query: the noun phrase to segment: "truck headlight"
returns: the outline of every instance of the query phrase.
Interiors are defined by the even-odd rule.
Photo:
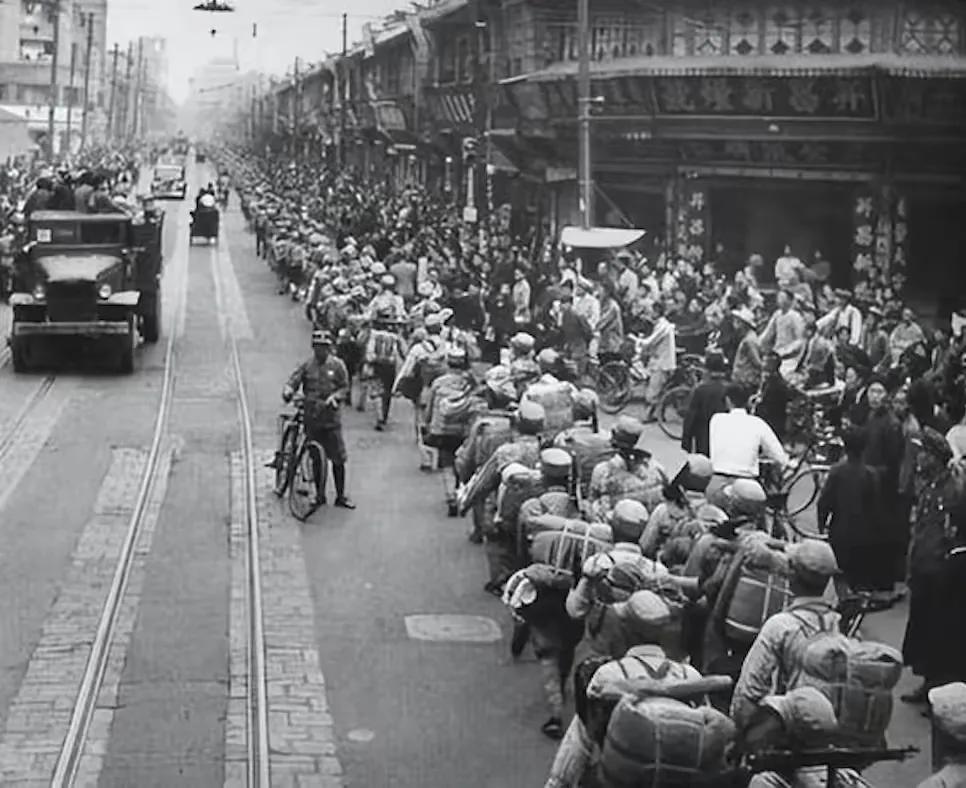
[[[103,300],[107,299],[111,296],[112,292],[112,287],[108,283],[104,283],[99,286],[98,291],[98,297]]]
[[[38,283],[33,287],[32,294],[35,300],[44,300],[46,293],[45,287],[42,283]]]

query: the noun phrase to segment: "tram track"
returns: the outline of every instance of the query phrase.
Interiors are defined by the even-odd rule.
[[[5,457],[17,439],[31,415],[47,397],[54,385],[57,376],[51,375],[46,375],[28,396],[24,404],[13,418],[8,426],[0,435],[0,464],[4,462]]]
[[[68,725],[51,778],[51,785],[64,788],[78,783],[98,700],[103,686],[125,596],[135,563],[137,546],[144,528],[153,494],[162,480],[164,447],[168,436],[177,380],[178,343],[187,307],[187,291],[184,287],[165,348],[162,381],[154,427],[144,470],[128,523],[112,579],[105,598]],[[270,785],[268,726],[268,711],[258,535],[259,527],[256,503],[256,462],[249,405],[236,337],[229,331],[226,342],[235,390],[243,467],[246,582],[247,666],[246,728],[247,784],[251,788],[266,788]],[[187,277],[188,262],[186,257],[183,276]]]

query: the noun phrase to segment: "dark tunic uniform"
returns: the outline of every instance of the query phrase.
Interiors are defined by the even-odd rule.
[[[336,355],[331,355],[323,362],[319,362],[314,356],[297,367],[288,380],[288,386],[297,391],[301,387],[305,397],[305,425],[308,436],[320,444],[329,460],[335,465],[345,465],[347,454],[341,428],[340,409],[329,406],[326,401],[332,394],[348,387],[348,374],[344,363]]]

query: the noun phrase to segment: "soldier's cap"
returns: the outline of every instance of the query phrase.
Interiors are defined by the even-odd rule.
[[[686,458],[684,463],[673,479],[672,484],[680,487],[685,490],[700,492],[706,490],[713,475],[713,469],[709,458],[701,454],[689,454]]]
[[[623,499],[618,502],[613,511],[613,519],[628,525],[646,525],[649,514],[646,507],[640,501],[629,499]]]
[[[516,416],[518,423],[523,426],[528,426],[538,430],[542,429],[546,418],[546,413],[544,407],[539,403],[529,400],[524,399],[516,412]]]
[[[615,448],[633,450],[638,440],[644,432],[644,424],[638,419],[628,416],[620,416],[617,421],[611,432],[611,443]]]
[[[839,727],[834,708],[824,693],[813,687],[801,687],[790,691],[783,695],[773,695],[765,697],[759,704],[772,710],[780,716],[787,731],[799,734],[831,734]]]
[[[625,605],[627,615],[639,623],[654,627],[660,627],[670,622],[672,617],[671,610],[663,598],[654,592],[647,590],[637,590],[632,593]]]
[[[698,520],[705,523],[720,524],[728,521],[728,514],[722,509],[717,506],[706,503],[698,507],[696,514]]]
[[[520,353],[524,353],[532,351],[535,345],[535,340],[533,336],[524,332],[518,332],[511,338],[510,342],[511,348]]]
[[[423,281],[418,284],[417,289],[417,293],[422,297],[428,297],[433,291],[433,285],[428,281]]]
[[[966,683],[960,681],[947,684],[931,689],[928,694],[932,715],[937,727],[959,742],[966,743]]]
[[[563,449],[555,448],[550,448],[541,452],[540,457],[541,471],[544,475],[556,478],[568,476],[572,468],[573,461],[570,454]]]
[[[801,542],[789,545],[784,549],[789,561],[789,567],[794,571],[803,573],[818,578],[827,578],[839,574],[839,568],[833,550],[828,543],[814,539],[807,539]]]
[[[464,348],[457,346],[450,346],[447,350],[446,355],[447,363],[451,365],[464,365],[467,359],[467,354]]]
[[[757,480],[740,478],[725,487],[725,493],[738,500],[744,502],[756,504],[763,504],[766,500],[766,495],[764,489]]]
[[[537,363],[543,368],[553,368],[559,363],[559,354],[552,348],[543,348],[537,356]]]
[[[318,346],[331,345],[333,341],[331,334],[327,331],[319,329],[312,331],[311,341],[313,346]]]
[[[382,276],[386,274],[387,270],[384,264],[377,261],[370,266],[369,271],[373,277],[378,276]]]
[[[506,482],[514,476],[522,474],[528,474],[532,472],[532,469],[521,463],[517,462],[511,462],[501,470],[501,481]]]
[[[380,277],[380,282],[383,286],[390,287],[395,286],[396,282],[395,277],[391,274],[386,273]]]

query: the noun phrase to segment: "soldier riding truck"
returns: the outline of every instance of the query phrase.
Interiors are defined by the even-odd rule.
[[[9,341],[14,370],[21,373],[37,365],[42,349],[95,344],[117,353],[121,372],[132,372],[140,334],[148,344],[158,341],[160,334],[161,296],[161,238],[164,215],[149,210],[135,218],[122,213],[86,214],[67,211],[37,211],[30,216],[26,243],[16,260],[14,290],[9,301],[14,313]]]

